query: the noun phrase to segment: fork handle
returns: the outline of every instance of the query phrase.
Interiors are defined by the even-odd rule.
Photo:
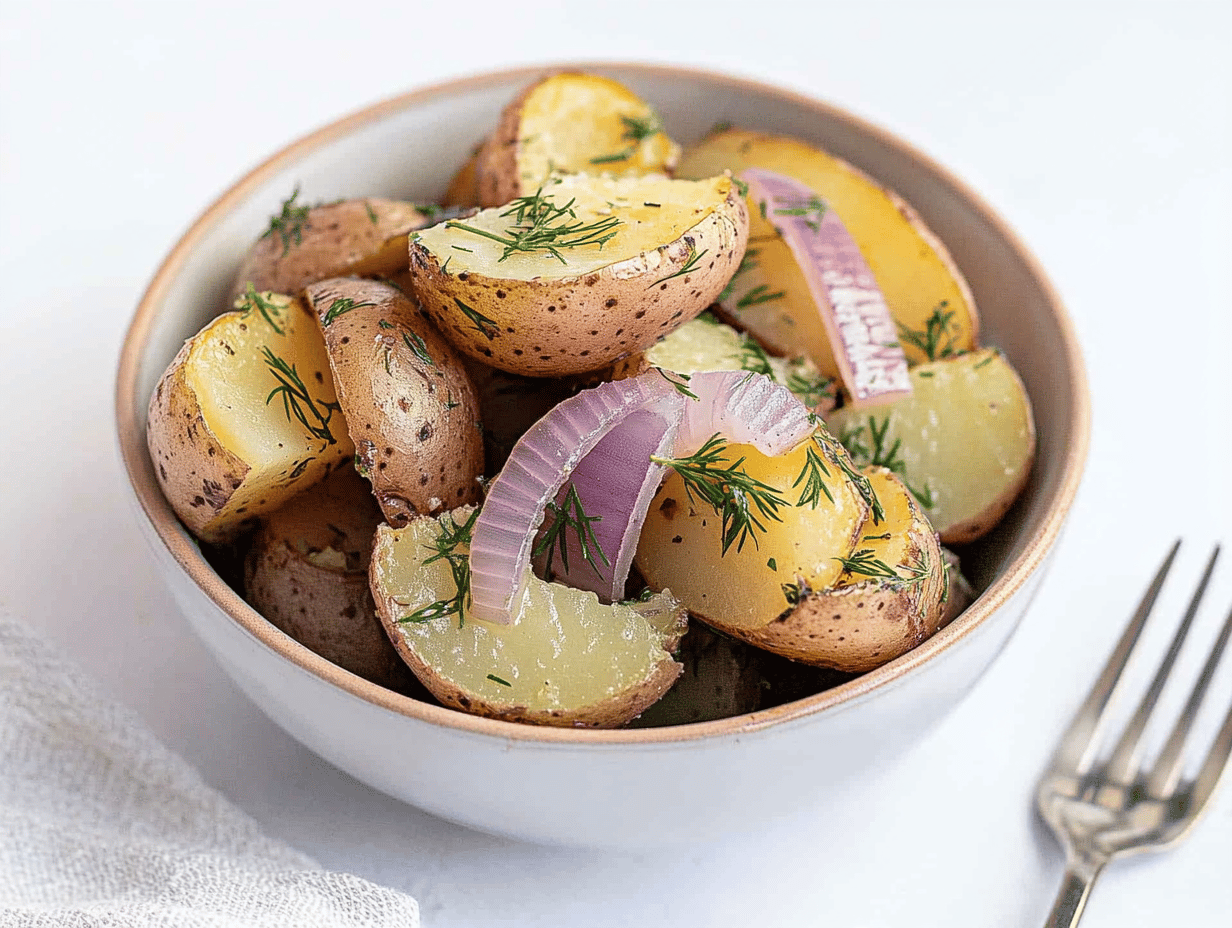
[[[1105,861],[1085,860],[1071,856],[1067,861],[1066,871],[1052,910],[1044,928],[1075,928],[1078,924],[1095,881],[1104,866]]]

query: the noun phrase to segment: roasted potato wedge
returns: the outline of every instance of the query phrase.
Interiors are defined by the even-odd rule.
[[[540,193],[511,207],[486,210],[463,221],[446,222],[414,234],[410,244],[410,269],[415,293],[438,327],[459,349],[492,366],[527,376],[564,376],[595,370],[652,344],[661,334],[699,314],[722,290],[744,251],[748,219],[742,198],[728,176],[688,183],[657,177],[616,179],[574,175],[556,179]]]
[[[232,286],[233,298],[245,294],[250,285],[256,290],[297,295],[307,284],[332,277],[388,275],[407,268],[407,233],[432,223],[428,216],[412,203],[373,197],[313,206],[296,205],[298,191],[283,204],[281,214],[272,218],[270,227],[249,249]]]
[[[861,250],[900,329],[902,346],[911,364],[927,361],[943,352],[969,350],[977,345],[979,322],[975,303],[966,281],[942,243],[903,199],[849,164],[823,150],[791,138],[738,129],[728,129],[710,134],[684,155],[676,175],[682,177],[703,178],[728,170],[737,175],[746,168],[758,167],[792,177],[810,187],[819,197],[815,203],[801,204],[800,209],[834,209]],[[793,255],[757,203],[750,203],[750,247],[722,301],[723,309],[777,354],[806,351],[826,377],[836,377],[839,370],[811,293]]]
[[[669,654],[685,631],[684,608],[666,591],[640,603],[601,605],[595,595],[531,577],[514,623],[500,627],[474,618],[464,606],[465,595],[459,586],[468,582],[468,538],[475,511],[466,506],[436,518],[419,518],[400,530],[381,525],[377,533],[370,576],[378,611],[393,643],[413,671],[442,703],[462,710],[504,720],[557,726],[612,727],[626,723],[658,699],[674,683],[682,668]]]
[[[320,324],[337,393],[355,448],[357,470],[370,480],[379,506],[390,525],[401,526],[417,515],[435,514],[479,499],[478,477],[483,473],[483,438],[476,393],[460,357],[398,288],[382,282],[339,277],[310,285],[303,291]]]
[[[722,627],[725,631],[757,647],[800,662],[851,673],[868,671],[908,651],[933,634],[943,621],[946,571],[937,537],[909,491],[893,474],[882,468],[869,468],[865,472],[882,507],[882,517],[869,516],[850,555],[840,559],[841,573],[832,586],[804,591],[796,606],[773,622],[756,628]]]
[[[245,595],[250,604],[277,627],[325,659],[375,683],[403,693],[418,694],[422,688],[396,652],[378,619],[368,580],[372,540],[382,517],[367,483],[351,467],[343,467],[263,520],[248,550],[245,567]]]
[[[277,509],[353,456],[354,448],[338,404],[325,347],[312,314],[303,301],[287,296],[255,292],[237,301],[237,309],[217,317],[182,347],[154,390],[147,419],[147,441],[162,490],[180,519],[201,540],[216,544],[228,541],[255,524],[256,518]]]
[[[898,474],[921,502],[927,516],[945,544],[963,544],[984,535],[1002,517],[1027,482],[1037,446],[1030,402],[1018,375],[1000,351],[990,348],[922,365],[911,369],[912,394],[894,402],[861,410],[840,407],[828,416],[829,427],[839,436],[857,463],[886,465]]]
[[[485,142],[478,155],[477,176],[480,204],[485,207],[498,206],[535,193],[555,173],[610,173],[620,176],[671,172],[681,151],[665,132],[654,109],[625,86],[610,79],[590,74],[566,72],[548,76],[527,88],[507,106],[495,131]]]
[[[478,178],[478,168],[479,148],[478,146],[452,177],[441,202],[442,207],[462,209],[479,207]]]
[[[734,542],[724,549],[725,520],[708,504],[692,496],[679,471],[672,470],[652,502],[639,541],[634,563],[652,589],[671,588],[693,615],[725,631],[762,628],[794,608],[808,591],[826,588],[839,580],[843,569],[839,559],[849,556],[869,513],[869,504],[839,462],[846,454],[834,442],[809,439],[787,454],[769,458],[750,445],[728,445],[714,468],[735,468],[772,490],[782,501],[774,517],[762,514],[751,501],[748,509],[764,523],[764,532],[752,532],[742,545]]]

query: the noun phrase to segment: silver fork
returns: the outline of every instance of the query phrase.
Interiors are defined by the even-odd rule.
[[[1164,561],[1090,693],[1071,722],[1036,790],[1038,810],[1067,852],[1066,872],[1046,928],[1070,928],[1078,924],[1095,879],[1110,860],[1121,855],[1167,849],[1186,836],[1214,791],[1232,749],[1232,709],[1228,713],[1195,777],[1183,780],[1184,745],[1223,650],[1232,632],[1232,612],[1227,618],[1164,747],[1150,767],[1141,763],[1139,742],[1195,616],[1214,569],[1220,548],[1215,548],[1165,656],[1130,719],[1109,753],[1100,760],[1102,721],[1114,691],[1180,547],[1178,539]]]

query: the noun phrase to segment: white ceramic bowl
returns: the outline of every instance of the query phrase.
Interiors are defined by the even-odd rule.
[[[984,340],[1008,352],[1032,396],[1039,437],[1039,458],[1026,492],[970,566],[984,592],[967,612],[921,647],[872,672],[815,696],[738,718],[670,728],[604,731],[535,728],[474,717],[389,692],[318,657],[259,616],[209,566],[160,493],[143,438],[147,404],[155,383],[181,344],[216,313],[245,248],[296,183],[318,201],[366,194],[432,202],[516,92],[550,68],[519,69],[460,80],[395,97],[311,133],[255,169],[212,205],[173,248],[141,300],[123,348],[117,384],[118,435],[144,533],[180,608],[223,668],[268,716],[313,751],[367,784],[442,817],[490,832],[536,842],[630,848],[671,841],[706,840],[782,817],[919,738],[962,697],[1006,643],[1036,591],[1078,486],[1089,440],[1089,402],[1083,366],[1071,323],[1039,267],[1003,222],[957,178],[889,134],[825,104],[757,83],[691,69],[587,63],[578,67],[615,77],[657,105],[674,137],[687,145],[719,120],[816,141],[903,194],[947,245],[971,285],[982,315]],[[649,828],[641,811],[662,803],[670,827]]]

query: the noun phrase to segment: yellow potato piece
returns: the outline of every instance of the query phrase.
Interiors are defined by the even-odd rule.
[[[675,646],[684,630],[684,612],[669,592],[661,593],[646,603],[602,605],[594,594],[530,577],[514,622],[504,627],[477,620],[466,611],[419,621],[404,621],[424,608],[453,598],[458,590],[447,558],[425,563],[435,552],[441,530],[465,523],[472,510],[464,506],[438,519],[422,517],[402,529],[378,528],[370,577],[378,610],[397,648],[431,692],[448,705],[496,718],[559,725],[612,726],[628,721],[661,696],[681,672],[667,649]],[[455,551],[464,556],[469,549],[462,543]]]
[[[779,520],[758,516],[767,529],[747,539],[742,548],[734,542],[724,555],[722,520],[710,505],[699,499],[690,500],[682,477],[673,470],[652,502],[639,542],[635,563],[652,588],[670,587],[691,612],[724,628],[757,628],[792,609],[810,590],[825,588],[837,581],[843,569],[837,558],[848,556],[868,513],[868,505],[828,450],[810,439],[786,454],[769,458],[750,445],[728,445],[724,467],[744,458],[743,470],[751,477],[775,489],[787,503],[778,509]],[[830,474],[815,471],[833,498],[833,503],[819,488],[814,503],[799,504],[807,483],[799,478],[810,471],[810,454],[818,456]]]
[[[1019,377],[1002,354],[995,349],[986,349],[951,359],[918,366],[911,371],[913,394],[894,402],[860,410],[841,408],[828,417],[828,426],[839,436],[857,463],[889,466],[916,495],[944,544],[969,542],[990,530],[1004,514],[1027,481],[1035,452],[1035,432],[1029,400]]]
[[[969,350],[978,343],[978,314],[969,287],[946,249],[907,203],[851,165],[799,140],[732,128],[709,135],[684,155],[676,175],[683,177],[705,177],[729,169],[735,174],[749,167],[759,167],[793,177],[811,188],[841,219],[862,252],[900,329],[925,336],[933,313],[950,314],[941,340],[956,350]],[[750,202],[750,236],[745,258],[722,302],[725,310],[776,351],[786,354],[805,350],[826,376],[837,376],[833,353],[808,287],[790,250],[758,208]],[[911,364],[930,360],[926,352],[905,335],[901,342]]]

